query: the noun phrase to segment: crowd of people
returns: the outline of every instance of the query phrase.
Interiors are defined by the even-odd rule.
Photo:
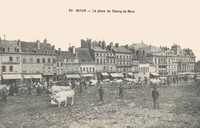
[[[31,90],[34,88],[36,91],[36,93],[39,97],[44,91],[44,90],[48,91],[48,88],[52,87],[50,86],[58,85],[65,86],[69,86],[73,89],[79,90],[78,91],[79,93],[83,92],[83,91],[89,84],[89,80],[68,80],[64,82],[54,82],[56,83],[51,82],[47,82],[31,83],[25,83],[26,86],[28,91],[27,95],[31,95]],[[165,77],[164,82],[163,84],[167,85],[174,84],[178,83],[180,79],[177,75],[173,75],[175,76],[171,76]],[[159,93],[156,86],[153,90],[152,92],[152,96],[154,107],[155,108],[159,108],[158,101]],[[13,84],[10,85],[9,92],[9,96],[16,96],[19,92],[19,87],[18,85],[13,83]],[[104,90],[102,86],[101,85],[98,89],[98,90],[100,101],[103,101],[104,99]],[[123,83],[120,83],[119,86],[119,98],[122,99],[124,95],[123,96],[124,90],[124,88]],[[2,99],[3,101],[7,101],[7,96],[5,92],[2,92]],[[143,81],[145,85],[147,85],[149,80],[149,79],[145,77]],[[189,78],[185,76],[183,79],[185,82],[188,81]],[[140,80],[141,82],[141,79]]]

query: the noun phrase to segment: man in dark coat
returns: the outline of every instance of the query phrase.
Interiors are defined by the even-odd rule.
[[[99,92],[100,100],[101,101],[103,101],[103,97],[104,91],[102,87],[100,87],[98,91]]]
[[[14,87],[12,83],[9,90],[9,96],[14,96]]]
[[[154,108],[159,108],[159,105],[157,99],[158,101],[159,93],[156,87],[155,86],[153,92],[152,90],[152,95],[154,106]]]
[[[122,84],[120,84],[119,89],[119,98],[123,98],[123,88]]]

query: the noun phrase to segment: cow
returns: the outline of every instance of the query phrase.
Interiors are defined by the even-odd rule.
[[[69,86],[52,86],[52,87],[48,89],[50,93],[55,94],[53,93],[58,93],[58,92],[71,90],[71,87]]]
[[[90,86],[96,86],[98,81],[96,80],[90,80],[89,83]]]
[[[75,91],[73,90],[69,90],[67,91],[63,91],[56,93],[52,94],[51,97],[51,104],[56,104],[54,103],[58,104],[58,107],[60,107],[62,101],[63,102],[65,103],[64,106],[68,105],[67,104],[67,100],[68,98],[72,98],[71,105],[73,105],[74,101]]]
[[[154,87],[160,85],[160,87],[162,83],[160,82],[163,82],[159,79],[150,79],[150,87]]]

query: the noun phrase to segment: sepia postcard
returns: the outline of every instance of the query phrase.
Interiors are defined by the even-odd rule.
[[[191,1],[175,0],[162,1],[158,0],[128,0],[124,1],[114,0],[61,0],[57,1],[53,0],[0,0],[0,117],[0,128],[200,128],[200,92],[200,40],[199,36],[200,32],[200,1],[196,0]]]

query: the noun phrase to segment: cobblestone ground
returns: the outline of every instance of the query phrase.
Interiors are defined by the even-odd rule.
[[[38,128],[42,127],[57,128],[101,128],[142,128],[157,127],[164,128],[162,127],[177,128],[189,127],[193,128],[200,127],[200,98],[197,94],[200,92],[198,87],[192,82],[186,83],[181,83],[174,85],[163,87],[159,87],[160,96],[159,101],[160,109],[153,109],[153,105],[151,95],[152,88],[147,87],[130,89],[126,88],[124,90],[124,95],[123,99],[118,99],[118,86],[102,85],[104,89],[105,93],[104,98],[104,102],[99,102],[98,90],[99,86],[95,87],[90,87],[86,89],[81,93],[77,92],[76,93],[75,101],[73,106],[69,105],[66,107],[63,106],[59,108],[50,104],[50,99],[48,95],[38,96],[23,96],[9,97],[7,103],[0,105],[0,128],[14,128],[18,127],[23,128]]]

